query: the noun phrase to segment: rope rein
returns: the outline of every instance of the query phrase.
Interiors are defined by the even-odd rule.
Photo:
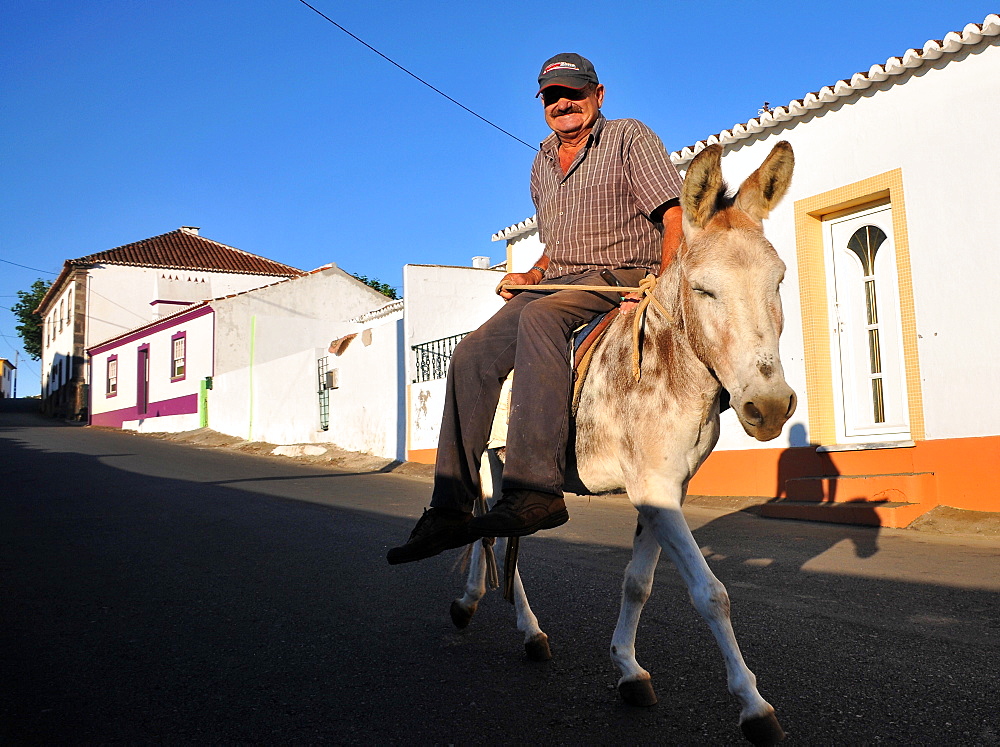
[[[665,320],[672,325],[676,320],[653,295],[657,282],[657,276],[650,274],[641,280],[637,287],[580,285],[568,284],[541,284],[533,285],[501,284],[498,289],[511,290],[528,290],[550,292],[565,290],[598,291],[604,292],[613,291],[623,294],[636,292],[641,295],[633,320],[632,331],[632,371],[634,380],[638,382],[641,377],[641,335],[647,308],[650,304],[654,305]]]

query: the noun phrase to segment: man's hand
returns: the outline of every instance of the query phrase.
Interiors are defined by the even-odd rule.
[[[516,290],[503,289],[503,285],[532,285],[540,283],[543,277],[541,272],[537,268],[525,273],[507,273],[496,288],[496,293],[502,297],[506,302],[510,300],[520,291]]]

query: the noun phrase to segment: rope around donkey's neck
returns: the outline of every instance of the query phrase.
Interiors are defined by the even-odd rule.
[[[641,377],[641,352],[640,337],[647,307],[652,303],[668,323],[674,323],[674,318],[652,294],[657,284],[657,276],[650,274],[641,280],[637,287],[580,285],[566,284],[539,284],[535,285],[501,284],[498,289],[511,290],[527,290],[551,292],[566,290],[599,291],[603,292],[614,291],[621,294],[634,292],[642,294],[634,313],[632,335],[633,346],[632,355],[632,370],[634,379],[637,383]]]

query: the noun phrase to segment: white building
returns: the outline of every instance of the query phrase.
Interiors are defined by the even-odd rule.
[[[16,366],[7,359],[0,358],[0,399],[6,398],[10,398],[14,396],[14,385],[16,373]]]
[[[84,351],[90,346],[204,300],[254,288],[278,279],[301,276],[301,270],[201,237],[197,227],[183,228],[105,251],[66,261],[62,271],[34,312],[42,316],[43,332],[41,365],[43,408],[51,414],[81,418],[87,399],[85,387],[88,382]]]
[[[206,427],[249,440],[279,444],[302,443],[334,443],[343,448],[401,459],[405,419],[400,368],[392,362],[400,358],[397,348],[402,324],[401,303],[392,301],[331,264],[299,277],[200,303],[90,347],[92,379],[90,410],[91,424],[156,432],[174,432]]]
[[[772,497],[764,514],[902,527],[938,504],[1000,512],[1000,408],[991,405],[990,393],[1000,374],[1000,303],[995,287],[1000,270],[994,202],[1000,188],[1000,52],[1000,16],[992,16],[926,44],[671,155],[681,172],[704,146],[719,142],[724,148],[722,168],[730,184],[738,184],[757,167],[779,139],[791,142],[797,162],[790,191],[765,224],[766,233],[788,266],[782,297],[786,320],[781,353],[787,379],[799,395],[799,406],[779,444],[756,442],[741,430],[732,412],[724,413],[721,442],[689,486],[692,494]],[[494,240],[507,240],[512,270],[521,271],[537,258],[541,248],[533,218],[497,233]]]

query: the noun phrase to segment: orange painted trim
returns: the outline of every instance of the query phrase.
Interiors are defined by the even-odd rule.
[[[784,482],[789,479],[842,475],[849,476],[933,473],[937,504],[968,510],[1000,512],[1000,448],[1000,435],[987,437],[946,439],[916,442],[915,447],[820,453],[813,446],[778,449],[733,450],[713,452],[690,483],[688,491],[691,495],[785,497]],[[409,450],[407,460],[423,464],[435,464],[436,449]]]
[[[421,449],[417,450],[407,450],[407,461],[423,464],[435,465],[436,457],[436,449]]]
[[[961,509],[1000,512],[1000,436],[919,441],[914,447],[819,453],[813,446],[775,449],[716,451],[706,461],[690,483],[688,492],[693,495],[783,497],[787,479],[828,476],[850,476],[933,473],[937,503]]]

